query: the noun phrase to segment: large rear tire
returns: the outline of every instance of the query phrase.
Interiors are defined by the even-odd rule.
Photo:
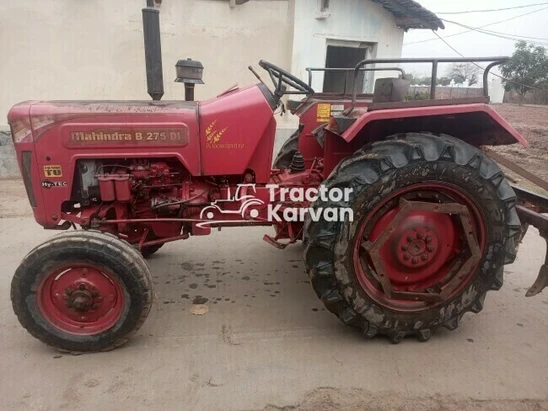
[[[33,249],[22,261],[13,278],[11,288],[11,298],[14,311],[23,327],[32,335],[46,344],[65,352],[78,353],[110,350],[122,345],[138,330],[147,318],[152,302],[152,279],[148,266],[138,251],[130,245],[112,235],[93,231],[74,231],[60,234]]]
[[[306,221],[304,261],[315,291],[326,307],[346,324],[361,328],[365,336],[387,335],[395,344],[408,335],[415,335],[422,341],[429,339],[432,330],[440,326],[455,330],[464,312],[481,312],[487,291],[498,290],[503,284],[503,265],[513,262],[515,255],[515,240],[520,232],[520,223],[515,209],[516,197],[497,165],[477,149],[456,138],[426,134],[409,134],[396,136],[367,146],[341,162],[324,183],[327,189],[353,188],[347,201],[316,201],[312,208],[352,208],[354,221]]]

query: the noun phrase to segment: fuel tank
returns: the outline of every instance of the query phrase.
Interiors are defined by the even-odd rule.
[[[235,87],[212,99],[200,103],[200,131],[202,170],[203,175],[242,175],[248,170],[252,170],[255,175],[255,181],[259,183],[265,183],[269,181],[271,168],[276,124],[272,111],[277,107],[277,103],[272,99],[272,95],[265,85],[260,84],[242,89]]]

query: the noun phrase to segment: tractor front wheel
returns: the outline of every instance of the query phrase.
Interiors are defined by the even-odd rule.
[[[515,259],[515,238],[520,232],[520,224],[515,209],[516,197],[497,165],[477,149],[456,138],[426,134],[406,134],[371,144],[342,161],[325,182],[327,189],[352,189],[350,196],[342,201],[318,200],[312,205],[316,209],[352,209],[352,221],[307,221],[305,228],[305,263],[314,289],[329,310],[335,314],[346,324],[361,328],[366,336],[387,335],[395,344],[408,335],[415,335],[422,341],[429,339],[432,330],[440,326],[455,330],[464,312],[480,312],[487,292],[502,287],[504,265]]]
[[[139,252],[130,245],[112,235],[91,231],[73,231],[58,235],[33,249],[22,261],[13,278],[11,288],[11,298],[14,311],[23,327],[32,335],[46,344],[65,352],[78,353],[110,350],[124,344],[143,324],[150,310],[152,301],[152,280],[148,267]]]

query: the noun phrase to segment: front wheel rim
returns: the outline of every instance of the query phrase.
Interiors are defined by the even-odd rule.
[[[485,221],[480,209],[470,195],[454,185],[435,182],[424,182],[399,189],[383,200],[360,222],[354,242],[353,252],[354,268],[359,284],[366,294],[383,306],[400,311],[419,311],[449,301],[469,284],[478,266],[485,247]]]
[[[64,332],[76,335],[93,335],[106,331],[114,326],[122,316],[125,306],[125,295],[119,280],[108,271],[92,264],[77,263],[52,269],[46,276],[37,289],[38,306],[43,316],[50,324]]]

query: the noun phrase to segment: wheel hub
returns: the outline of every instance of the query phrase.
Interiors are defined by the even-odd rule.
[[[432,262],[439,248],[439,240],[434,228],[425,226],[418,226],[400,233],[395,233],[394,237],[400,237],[395,248],[394,252],[398,261],[402,266],[410,268],[416,268],[424,266]]]
[[[38,302],[43,315],[49,322],[64,331],[69,333],[85,335],[95,334],[109,329],[122,315],[125,300],[123,292],[119,283],[113,275],[99,268],[87,265],[75,265],[54,270],[46,277],[40,286],[38,294],[39,298]]]
[[[472,200],[457,187],[434,183],[419,183],[397,191],[380,203],[362,222],[356,237],[354,263],[357,277],[363,289],[382,304],[399,309],[416,309],[451,298],[464,286],[474,273],[482,255],[484,230],[482,217]]]
[[[413,291],[426,288],[442,279],[446,273],[441,269],[454,250],[460,246],[456,235],[454,222],[450,215],[431,211],[411,211],[404,217],[400,223],[393,227],[395,218],[401,211],[401,207],[395,207],[380,218],[375,225],[369,236],[371,241],[375,241],[388,229],[393,229],[393,233],[389,236],[379,251],[386,273],[396,289],[407,291]]]
[[[91,293],[86,289],[84,284],[81,284],[79,289],[71,294],[69,300],[69,306],[79,311],[88,311],[92,307],[93,301],[93,297]]]

